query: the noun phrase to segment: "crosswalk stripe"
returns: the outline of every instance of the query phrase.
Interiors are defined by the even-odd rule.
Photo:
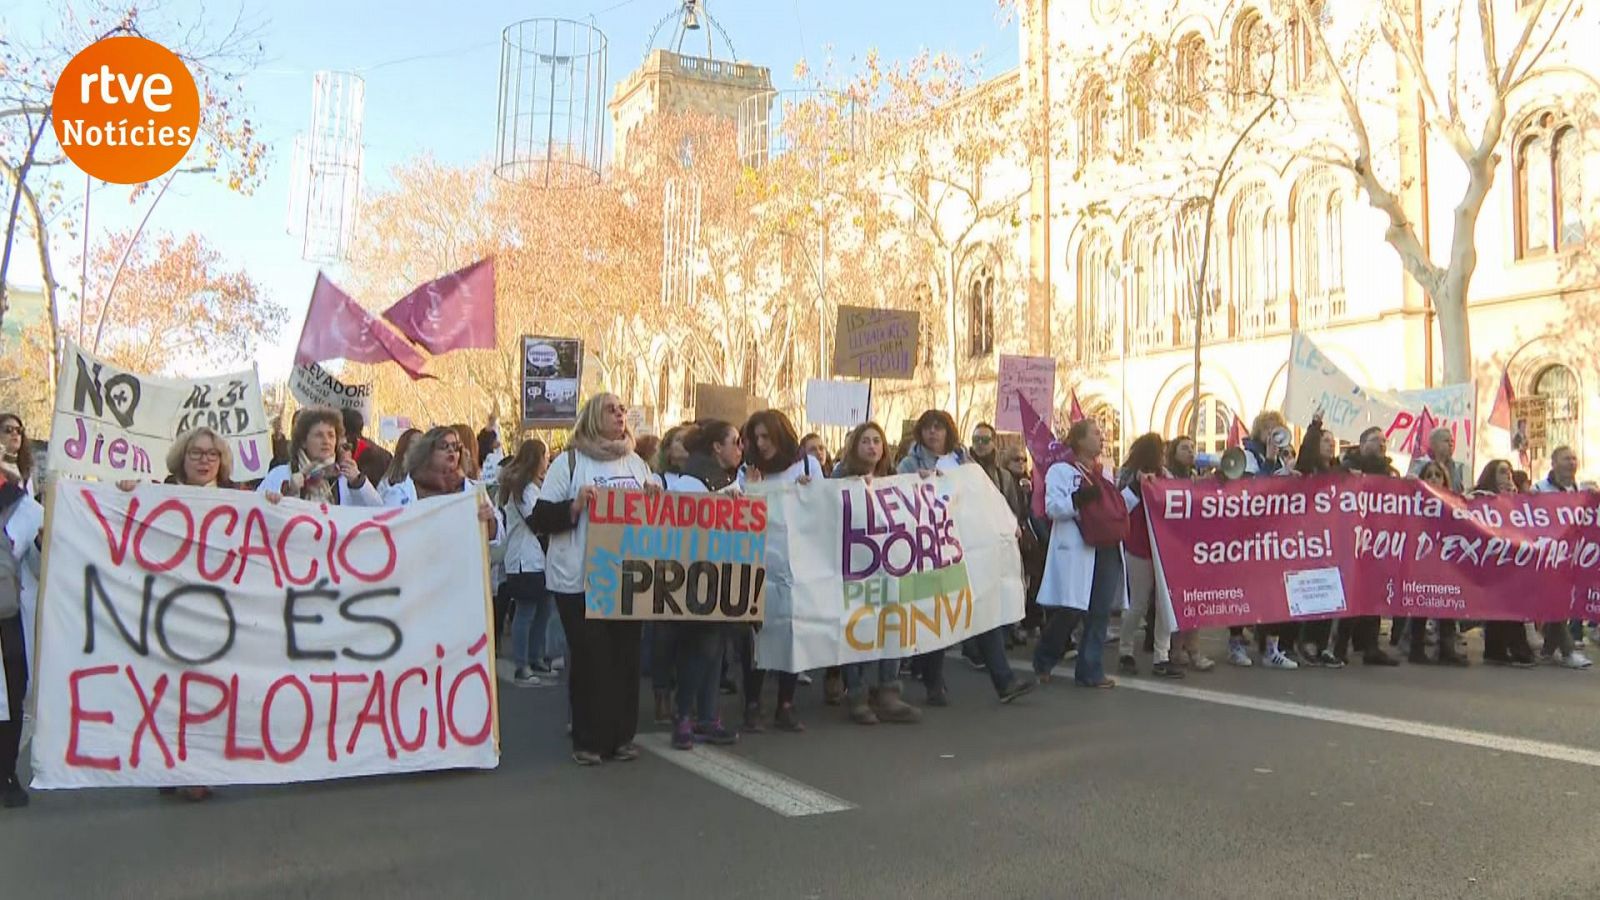
[[[644,749],[715,784],[786,817],[811,816],[845,811],[856,808],[854,804],[729,753],[702,745],[689,752],[671,749],[669,734],[661,733],[640,736],[639,744]]]

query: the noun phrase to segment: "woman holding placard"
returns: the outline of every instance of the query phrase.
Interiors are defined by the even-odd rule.
[[[662,487],[646,464],[635,454],[633,437],[626,428],[626,406],[615,394],[603,393],[591,397],[580,410],[567,450],[553,460],[533,512],[532,529],[550,536],[546,556],[546,578],[569,642],[568,683],[572,720],[573,761],[582,766],[597,766],[605,757],[625,762],[637,759],[642,751],[634,742],[637,725],[641,627],[638,621],[588,618],[584,581],[585,555],[590,505],[600,489],[660,491]]]
[[[921,721],[921,710],[902,701],[898,659],[886,658],[871,662],[843,665],[843,677],[850,719],[857,724],[870,725],[881,722],[900,723],[916,723]],[[889,443],[883,430],[876,422],[867,422],[852,430],[846,440],[841,458],[831,473],[831,478],[860,478],[869,483],[875,477],[886,477],[895,473],[889,457]]]
[[[1535,668],[1535,657],[1527,636],[1526,622],[1505,620],[1486,622],[1484,629],[1484,662],[1522,668]],[[1517,493],[1512,466],[1507,460],[1494,459],[1485,466],[1469,498]]]

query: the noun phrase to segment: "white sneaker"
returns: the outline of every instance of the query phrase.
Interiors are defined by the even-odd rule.
[[[1299,668],[1298,664],[1293,660],[1289,659],[1281,650],[1275,650],[1263,657],[1263,663],[1267,668],[1286,670],[1294,670]]]
[[[1560,655],[1561,662],[1561,666],[1572,669],[1586,669],[1592,666],[1592,662],[1586,655],[1581,652],[1575,650],[1569,654]]]
[[[803,672],[798,674],[797,679],[797,684],[801,686],[809,686],[813,684],[813,680],[809,674]]]
[[[1196,653],[1190,656],[1188,664],[1193,670],[1201,672],[1208,672],[1215,668],[1215,663],[1212,659],[1200,653]]]
[[[1229,664],[1239,667],[1251,667],[1253,663],[1246,646],[1241,643],[1230,644],[1228,659]]]

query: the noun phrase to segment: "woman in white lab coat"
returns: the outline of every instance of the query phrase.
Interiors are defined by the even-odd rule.
[[[1045,506],[1052,525],[1045,571],[1038,603],[1052,610],[1035,652],[1034,670],[1044,682],[1057,664],[1061,662],[1074,620],[1065,610],[1085,610],[1083,638],[1076,663],[1075,682],[1083,687],[1113,687],[1116,683],[1104,674],[1103,649],[1111,610],[1124,602],[1121,545],[1094,548],[1084,541],[1078,522],[1079,510],[1096,499],[1101,485],[1085,476],[1083,470],[1099,471],[1104,437],[1094,419],[1084,419],[1071,426],[1066,441],[1074,456],[1070,464],[1052,466],[1047,476]]]

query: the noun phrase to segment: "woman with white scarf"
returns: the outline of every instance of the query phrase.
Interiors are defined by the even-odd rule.
[[[550,535],[546,556],[546,580],[568,639],[568,680],[574,763],[592,767],[609,758],[619,761],[635,761],[642,752],[634,742],[638,720],[641,623],[634,621],[587,618],[584,580],[585,550],[590,506],[599,489],[661,491],[661,484],[634,451],[634,441],[626,426],[626,405],[615,394],[596,394],[581,409],[567,450],[552,460],[532,515],[533,531]]]
[[[353,506],[380,506],[381,502],[376,488],[365,479],[345,445],[342,417],[338,411],[326,408],[305,409],[296,417],[290,443],[289,462],[269,471],[257,490],[272,500],[282,497],[293,497],[311,502]]]

